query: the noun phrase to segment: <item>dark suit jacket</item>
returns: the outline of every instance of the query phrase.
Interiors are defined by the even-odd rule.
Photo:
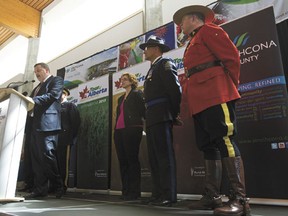
[[[152,65],[147,74],[144,85],[144,93],[145,101],[147,106],[146,115],[146,126],[148,127],[158,123],[169,121],[173,121],[178,116],[180,112],[181,94],[181,88],[178,80],[177,71],[176,67],[171,59],[161,57]],[[149,104],[154,104],[150,106]]]
[[[33,114],[33,127],[38,131],[54,131],[61,130],[61,99],[63,87],[63,78],[56,76],[51,76],[42,84],[36,96],[33,97],[35,91],[40,84],[33,90],[31,94],[35,103]]]
[[[125,127],[133,126],[138,125],[143,125],[143,120],[145,117],[145,107],[143,95],[142,91],[138,90],[131,90],[129,94],[124,102],[124,117]],[[116,122],[117,122],[120,112],[120,106],[122,103],[124,98],[124,94],[118,99],[118,103],[116,117]]]

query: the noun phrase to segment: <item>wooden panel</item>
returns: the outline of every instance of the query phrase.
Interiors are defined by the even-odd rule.
[[[55,0],[18,0],[20,1],[40,11],[41,11]]]
[[[0,46],[5,43],[8,39],[14,35],[14,32],[10,30],[3,27],[0,27]]]
[[[16,33],[23,35],[27,37],[37,37],[38,35],[40,21],[40,17],[41,13],[37,10],[29,6],[18,0],[0,0],[0,24]]]
[[[19,34],[20,34],[27,37],[37,37],[39,34],[39,25],[40,19],[41,18],[37,16],[34,24],[33,25],[33,29],[34,29],[32,33],[27,34],[26,29],[27,24],[31,25],[30,20],[26,18],[27,14],[26,13],[24,17],[22,17],[22,21],[27,22],[24,26],[20,21],[15,27],[15,23],[11,26],[9,26],[10,24],[2,20],[2,16],[8,16],[5,14],[9,13],[8,14],[13,17],[13,22],[16,22],[15,20],[19,19],[19,16],[16,14],[20,11],[15,6],[19,4],[13,2],[12,7],[14,6],[15,7],[13,10],[7,11],[3,14],[2,11],[7,9],[0,8],[0,10],[2,14],[0,14],[0,49],[8,43]],[[35,9],[39,12],[39,16],[40,16],[40,12],[53,2],[55,0],[18,0],[18,3],[23,4],[27,9],[27,7],[31,10]],[[0,0],[0,7],[2,7],[3,1],[6,5],[10,4],[11,0]],[[6,17],[5,17],[7,19],[11,19]],[[20,10],[21,14],[23,13]],[[16,13],[15,15],[12,13]]]

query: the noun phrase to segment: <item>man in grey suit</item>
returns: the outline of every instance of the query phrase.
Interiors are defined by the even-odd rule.
[[[61,98],[63,87],[63,78],[56,76],[52,76],[48,65],[44,63],[38,63],[34,65],[34,72],[38,80],[40,81],[39,85],[34,88],[31,95],[35,104],[33,112],[31,114],[31,143],[30,141],[31,148],[30,152],[32,161],[32,166],[34,178],[34,187],[32,192],[24,197],[27,199],[32,199],[47,196],[48,190],[48,182],[56,186],[56,198],[61,198],[63,194],[63,184],[59,172],[57,162],[56,151],[58,135],[61,129],[61,118],[60,114],[61,108]]]

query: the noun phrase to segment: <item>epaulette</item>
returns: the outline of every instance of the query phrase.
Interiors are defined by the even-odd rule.
[[[165,71],[168,70],[173,70],[173,67],[175,67],[173,61],[171,60],[167,60],[166,62],[165,60],[164,67]]]

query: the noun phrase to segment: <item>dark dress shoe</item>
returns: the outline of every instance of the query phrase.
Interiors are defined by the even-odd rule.
[[[43,194],[34,192],[32,192],[29,194],[24,196],[25,199],[28,200],[42,198],[47,196],[47,194]]]
[[[31,186],[32,187],[28,186],[26,186],[23,188],[18,190],[18,192],[26,192],[31,193],[33,191],[33,187]]]
[[[132,196],[127,195],[129,196],[124,196],[122,199],[125,201],[136,201],[140,200],[140,197],[138,196],[134,196],[130,195]]]
[[[147,199],[142,201],[143,204],[150,204],[155,202],[159,202],[161,199],[158,197],[151,197]]]
[[[56,198],[60,199],[64,194],[65,193],[63,188],[58,188],[55,193]]]

